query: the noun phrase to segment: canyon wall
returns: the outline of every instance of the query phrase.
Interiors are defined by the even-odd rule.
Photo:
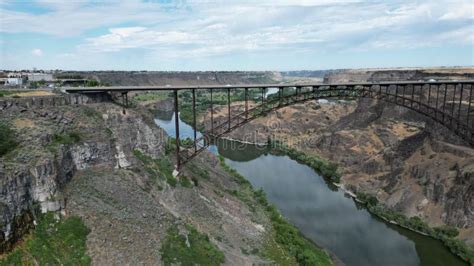
[[[206,85],[247,84],[275,83],[278,76],[276,72],[265,71],[213,71],[191,72],[154,71],[80,71],[76,72],[66,72],[61,75],[79,75],[85,78],[94,79],[104,84],[115,86],[154,86],[177,85]]]

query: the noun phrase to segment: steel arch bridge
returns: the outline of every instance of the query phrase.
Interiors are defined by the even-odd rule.
[[[130,87],[98,87],[90,88],[82,87],[65,89],[71,93],[99,93],[104,92],[121,93],[124,108],[128,106],[128,92],[135,91],[172,91],[174,95],[174,110],[175,120],[177,169],[207,148],[210,144],[209,138],[218,138],[251,121],[274,110],[294,104],[312,100],[332,98],[344,99],[351,98],[372,98],[405,107],[430,118],[444,126],[464,140],[469,146],[474,146],[474,110],[473,89],[474,81],[423,82],[391,82],[369,83],[321,84],[266,84],[248,85],[172,86]],[[192,91],[192,107],[194,136],[190,143],[183,146],[180,139],[179,126],[179,91]],[[210,97],[209,103],[211,126],[203,132],[201,137],[197,137],[196,114],[196,91],[206,92],[206,97]],[[217,92],[227,92],[227,120],[216,124],[214,120],[214,106],[213,95]],[[244,92],[244,111],[231,113],[231,92],[242,91]],[[249,99],[249,90],[260,90],[258,99]],[[277,88],[277,92],[271,96],[265,97],[265,91]],[[259,102],[249,109],[249,101]]]

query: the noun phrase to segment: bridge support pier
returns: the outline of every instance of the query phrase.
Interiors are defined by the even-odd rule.
[[[471,111],[472,94],[472,83],[471,86],[469,88],[469,103],[467,107],[467,111],[466,124],[468,130],[470,129],[469,118]]]
[[[231,127],[231,110],[230,93],[230,88],[228,88],[227,91],[227,96],[228,112],[228,128],[230,131]]]
[[[195,89],[192,89],[192,100],[193,118],[193,135],[194,139],[193,144],[194,142],[194,147],[195,153],[197,150],[197,145],[196,141],[197,137],[196,118],[196,98]]]
[[[175,121],[175,127],[176,147],[176,170],[179,171],[181,166],[180,157],[180,144],[179,125],[179,114],[178,95],[178,90],[174,90],[174,101]]]
[[[121,94],[123,110],[123,113],[125,116],[126,112],[126,108],[130,107],[129,106],[128,97],[128,91],[126,92],[122,92]]]
[[[463,84],[460,84],[461,88],[459,101],[458,110],[458,116],[457,120],[460,121],[461,121],[461,112],[462,100],[463,96],[464,88]],[[457,126],[457,130],[459,130],[460,125],[458,122]]]
[[[245,100],[245,120],[249,119],[248,118],[248,88],[245,88],[244,96]]]
[[[279,100],[279,106],[282,106],[282,95],[283,93],[282,92],[283,88],[281,87],[278,88]]]
[[[213,111],[213,91],[214,90],[210,89],[210,99],[211,115],[211,134],[212,136],[214,132],[214,128]]]

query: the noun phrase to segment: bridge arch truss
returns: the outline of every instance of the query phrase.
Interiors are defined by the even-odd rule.
[[[218,138],[261,116],[265,115],[274,110],[295,104],[313,100],[334,98],[341,99],[370,98],[380,100],[410,109],[426,116],[443,125],[464,140],[470,145],[474,147],[473,83],[456,82],[434,83],[404,83],[354,84],[324,85],[278,86],[278,92],[271,97],[265,97],[265,90],[272,87],[256,88],[262,90],[262,96],[258,104],[248,109],[248,90],[253,88],[227,88],[223,87],[219,90],[227,90],[228,96],[232,90],[245,90],[244,111],[232,114],[229,97],[227,102],[228,108],[226,120],[216,125],[213,116],[213,103],[210,104],[211,122],[211,128],[204,131],[201,137],[196,137],[185,147],[177,146],[180,164],[184,164],[209,146],[211,138]],[[287,94],[288,87],[293,89],[293,93]],[[193,115],[195,116],[197,110],[193,107]],[[208,89],[211,96],[213,89]],[[179,106],[175,107],[179,112]],[[196,130],[195,121],[193,126]],[[177,96],[174,101],[177,102]]]
[[[271,84],[241,85],[179,86],[113,87],[99,87],[91,88],[81,87],[65,89],[71,93],[80,93],[115,92],[121,94],[124,106],[128,105],[128,92],[135,91],[172,91],[174,95],[174,108],[175,114],[177,169],[208,147],[212,138],[218,138],[255,119],[272,111],[294,104],[312,100],[334,98],[341,99],[372,98],[405,107],[430,118],[447,128],[464,140],[469,146],[474,146],[474,110],[473,89],[474,81],[423,82],[391,82],[369,83],[323,84]],[[179,94],[183,91],[191,91],[194,136],[190,143],[181,143],[179,132]],[[211,127],[202,132],[202,136],[197,137],[196,112],[197,91],[210,97],[209,107]],[[218,91],[227,91],[227,118],[220,122],[214,120],[214,108],[213,95]],[[238,112],[232,112],[231,103],[231,92],[235,92],[244,90],[244,111]],[[249,99],[249,90],[259,90],[260,97]],[[277,93],[266,97],[266,90],[277,88]],[[257,102],[253,106],[249,108],[250,101]]]

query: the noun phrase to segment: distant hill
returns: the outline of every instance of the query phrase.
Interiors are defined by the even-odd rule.
[[[97,80],[104,84],[115,86],[153,86],[176,85],[206,85],[247,84],[277,83],[278,73],[267,71],[258,72],[234,71],[220,71],[214,72],[210,71],[196,72],[177,72],[155,71],[71,71],[61,73],[61,75],[69,75],[80,76],[84,78]]]
[[[474,67],[442,67],[438,68],[415,68],[359,69],[311,70],[273,72],[271,71],[204,71],[188,72],[166,71],[66,71],[56,75],[59,77],[72,77],[79,78],[94,79],[104,84],[115,86],[153,86],[176,85],[215,85],[238,84],[305,83],[333,83],[356,82],[401,81],[415,81],[442,80],[461,80],[474,79]]]
[[[323,81],[325,83],[356,82],[368,82],[391,81],[419,81],[440,80],[438,81],[447,80],[463,80],[474,79],[474,67],[456,68],[458,67],[451,68],[445,67],[447,68],[422,68],[416,69],[406,68],[384,69],[366,69],[344,70],[333,71],[326,74]]]

